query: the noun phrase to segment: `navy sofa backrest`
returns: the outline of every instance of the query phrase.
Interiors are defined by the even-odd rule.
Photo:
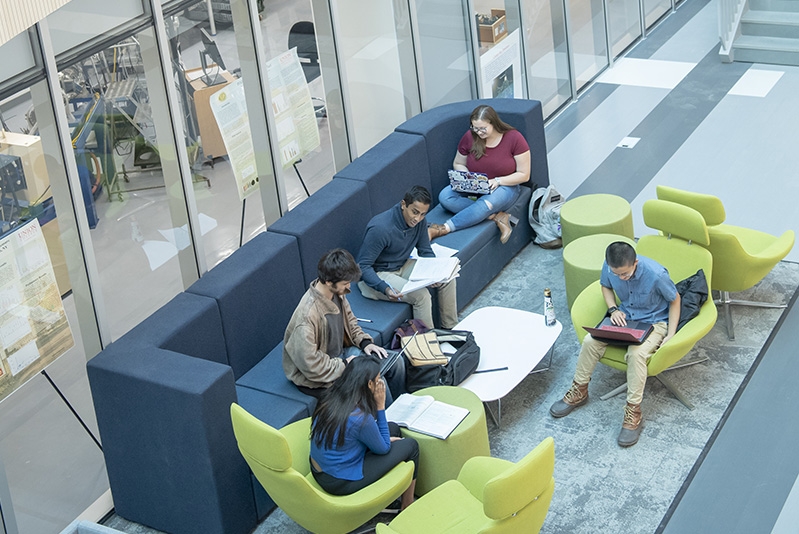
[[[385,211],[401,201],[406,191],[413,185],[422,185],[430,190],[432,186],[424,141],[416,136],[393,132],[348,165],[334,176],[334,182],[338,179],[361,181],[367,183],[372,216]],[[366,224],[360,228],[359,236],[362,237]],[[434,195],[432,206],[437,205],[437,196]]]
[[[189,287],[187,292],[214,298],[218,303],[229,363],[237,380],[248,371],[282,340],[285,328],[295,307],[305,290],[305,283],[299,268],[300,258],[297,242],[294,237],[274,233],[264,232],[255,237]]]
[[[542,108],[540,102],[534,100],[512,99],[482,99],[449,104],[433,108],[411,118],[397,127],[394,131],[424,136],[426,144],[433,195],[436,200],[440,191],[449,183],[447,172],[452,166],[459,141],[470,125],[469,118],[475,107],[483,104],[492,106],[497,112],[502,120],[519,130],[525,137],[531,149],[531,178],[529,186],[544,187],[549,184],[546,143],[544,132]]]
[[[110,486],[113,490],[116,512],[125,518],[177,534],[202,532],[237,533],[249,532],[257,519],[248,468],[237,448],[230,421],[229,406],[236,398],[233,374],[229,366],[131,341],[123,337],[89,361],[87,368]]]
[[[144,347],[156,347],[227,365],[228,361],[221,320],[217,304],[213,299],[199,295],[180,293],[115,342],[111,346],[122,344]]]
[[[267,229],[267,234],[272,233],[295,238],[299,248],[300,262],[293,266],[301,265],[305,288],[317,277],[317,264],[323,254],[334,248],[344,248],[357,258],[365,227],[372,215],[367,185],[360,181],[344,180],[333,180],[289,212],[285,214]]]

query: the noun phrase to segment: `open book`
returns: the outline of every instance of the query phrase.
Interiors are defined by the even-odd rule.
[[[403,394],[395,400],[386,411],[387,421],[392,421],[400,426],[419,433],[429,435],[441,439],[446,439],[452,432],[469,413],[468,409],[437,401],[431,396],[418,396],[407,394]]]
[[[403,293],[408,293],[437,283],[448,282],[459,276],[460,266],[460,260],[456,257],[438,257],[434,258],[416,258],[414,267],[409,277],[409,281],[399,290]]]

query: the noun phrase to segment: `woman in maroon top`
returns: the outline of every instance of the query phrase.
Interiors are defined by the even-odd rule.
[[[439,201],[447,210],[455,214],[443,224],[433,224],[428,228],[430,240],[456,230],[472,226],[486,219],[494,220],[501,232],[501,243],[506,243],[512,231],[510,217],[504,210],[511,207],[520,194],[520,184],[528,182],[530,174],[530,149],[522,134],[501,120],[493,107],[482,105],[474,109],[470,117],[471,127],[460,140],[453,164],[455,170],[484,173],[488,176],[491,193],[477,198],[453,191],[449,185],[439,193]]]

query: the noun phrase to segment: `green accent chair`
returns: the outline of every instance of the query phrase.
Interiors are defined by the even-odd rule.
[[[708,227],[710,242],[708,248],[713,256],[714,262],[713,282],[711,289],[720,291],[720,298],[716,303],[722,305],[729,339],[734,340],[734,330],[730,306],[739,305],[769,308],[783,308],[787,305],[734,299],[729,298],[731,292],[745,291],[760,282],[791,250],[795,241],[794,231],[788,230],[779,237],[752,229],[724,224],[726,216],[723,204],[719,198],[713,195],[690,192],[660,185],[656,187],[658,198],[691,207],[701,213]]]
[[[568,200],[561,208],[560,215],[562,242],[564,247],[580,237],[602,233],[622,235],[631,239],[634,238],[632,213],[629,201],[619,196],[610,194],[600,193],[579,196]]]
[[[405,491],[412,481],[413,462],[405,462],[398,465],[377,482],[351,495],[341,496],[330,495],[320,488],[310,472],[309,458],[310,450],[310,418],[297,421],[278,430],[257,419],[234,402],[230,408],[233,427],[239,449],[255,476],[278,506],[291,518],[304,528],[319,534],[338,534],[350,532],[370,520]]]
[[[544,523],[554,491],[555,481],[553,477],[555,456],[553,438],[548,437],[517,463],[490,457],[474,457],[463,466],[457,479],[446,482],[420,498],[388,524],[377,523],[376,534],[392,534],[444,533],[463,534],[538,533]]]
[[[699,269],[703,269],[710,287],[713,267],[713,259],[709,251],[701,246],[709,243],[708,231],[703,218],[696,210],[674,203],[655,199],[646,201],[643,207],[644,222],[648,227],[661,231],[661,235],[645,235],[638,240],[636,250],[637,254],[653,259],[668,269],[671,279],[676,283],[695,274]],[[674,384],[661,373],[665,371],[706,361],[707,357],[685,363],[677,364],[713,327],[717,318],[717,308],[709,298],[702,306],[698,315],[682,327],[668,343],[659,348],[648,362],[648,376],[654,376],[688,408],[693,410],[693,405],[682,395]],[[577,297],[571,311],[572,322],[580,343],[588,333],[581,327],[598,324],[608,310],[602,294],[600,284],[597,280],[589,286]],[[626,371],[627,367],[625,359],[626,346],[609,346],[600,362],[616,369]],[[626,383],[602,397],[603,400],[626,391]]]

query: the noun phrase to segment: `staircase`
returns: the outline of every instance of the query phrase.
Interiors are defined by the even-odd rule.
[[[741,15],[739,29],[732,43],[730,60],[746,62],[791,65],[799,65],[799,0],[749,0],[748,7]]]

